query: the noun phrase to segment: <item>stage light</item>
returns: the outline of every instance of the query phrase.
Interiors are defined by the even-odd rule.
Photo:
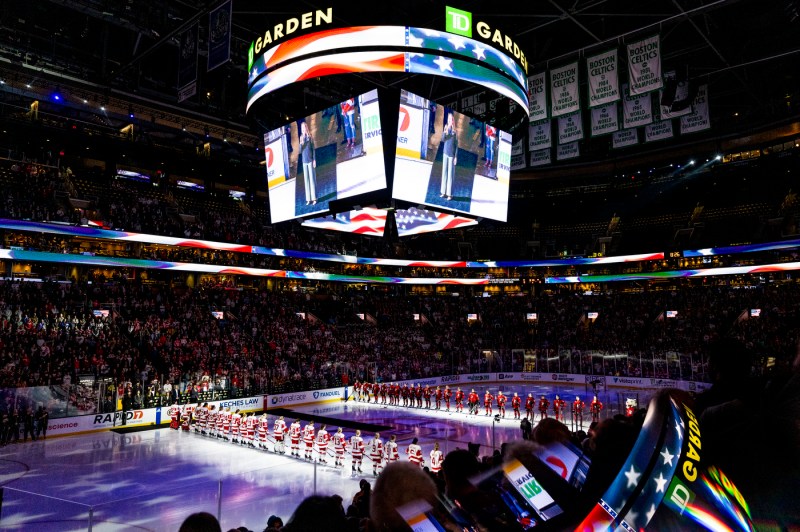
[[[695,163],[695,161],[694,160],[690,160],[688,164],[689,165],[694,165]]]
[[[715,160],[718,161],[722,160],[722,156],[720,155],[716,155]]]
[[[101,106],[100,109],[101,111],[105,111],[107,109],[103,106]]]
[[[83,101],[83,104],[87,104],[89,102],[85,99],[81,100]]]

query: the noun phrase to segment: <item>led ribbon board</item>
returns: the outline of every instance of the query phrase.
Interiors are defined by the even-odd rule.
[[[628,274],[566,276],[548,277],[544,280],[546,284],[582,283],[597,283],[623,281],[630,281],[655,280],[677,278],[706,277],[714,276],[756,274],[800,270],[800,262],[788,262],[763,265],[681,270]]]
[[[248,92],[247,111],[260,98],[290,84],[317,77],[339,74],[374,72],[392,72],[436,75],[452,78],[486,87],[516,102],[528,114],[527,78],[524,72],[509,56],[486,44],[463,36],[428,29],[403,26],[359,26],[326,30],[294,38],[271,48],[254,60],[248,74]]]

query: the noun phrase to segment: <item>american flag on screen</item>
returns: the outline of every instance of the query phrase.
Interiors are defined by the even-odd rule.
[[[411,208],[407,210],[399,209],[395,212],[395,216],[399,237],[408,236],[431,232],[477,225],[477,221],[472,219],[439,212],[416,208]]]
[[[301,225],[307,227],[331,230],[371,236],[383,237],[385,229],[387,214],[385,210],[373,208],[365,208],[360,210],[353,210],[323,217],[314,218],[304,221]]]

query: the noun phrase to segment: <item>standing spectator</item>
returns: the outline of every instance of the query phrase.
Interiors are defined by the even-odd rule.
[[[126,391],[122,399],[122,421],[121,423],[123,426],[127,424],[127,413],[132,407],[133,402],[129,391]]]
[[[32,441],[36,441],[35,428],[35,419],[33,411],[28,407],[23,414],[23,441],[27,442],[28,435],[30,434]]]
[[[39,406],[38,410],[36,414],[36,434],[37,438],[41,435],[42,439],[46,439],[46,435],[49,419],[49,413],[43,406]]]
[[[520,428],[522,433],[522,438],[526,440],[531,439],[532,428],[532,424],[530,422],[527,417],[523,418],[520,424]]]

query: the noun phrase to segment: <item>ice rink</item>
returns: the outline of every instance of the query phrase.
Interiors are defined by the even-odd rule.
[[[279,515],[285,522],[302,499],[315,493],[341,495],[347,508],[362,478],[373,479],[371,461],[365,457],[361,475],[351,476],[349,455],[343,468],[333,468],[331,456],[327,466],[191,433],[164,428],[125,433],[107,432],[22,443],[3,447],[0,456],[0,483],[3,487],[0,526],[1,530],[88,530],[91,516],[92,531],[131,530],[176,530],[187,515],[201,510],[220,516],[223,531],[243,525],[254,531],[263,530],[270,515]],[[513,420],[509,401],[505,419],[495,423],[492,417],[470,415],[429,410],[350,402],[298,407],[286,414],[287,426],[294,418],[325,417],[331,435],[341,423],[349,439],[358,423],[389,427],[381,433],[384,440],[396,434],[402,461],[406,459],[404,450],[414,437],[418,437],[427,463],[434,442],[438,442],[445,453],[458,447],[465,448],[469,442],[479,443],[481,454],[491,454],[492,447],[520,437],[519,421]],[[568,401],[578,392],[589,402],[583,390],[558,389]],[[611,404],[619,401],[607,393],[600,397]],[[368,431],[362,431],[366,444],[373,435]],[[536,393],[549,393],[543,386],[536,386]],[[611,407],[601,417],[617,413]],[[276,415],[269,414],[270,428]],[[584,424],[590,424],[587,413]]]

